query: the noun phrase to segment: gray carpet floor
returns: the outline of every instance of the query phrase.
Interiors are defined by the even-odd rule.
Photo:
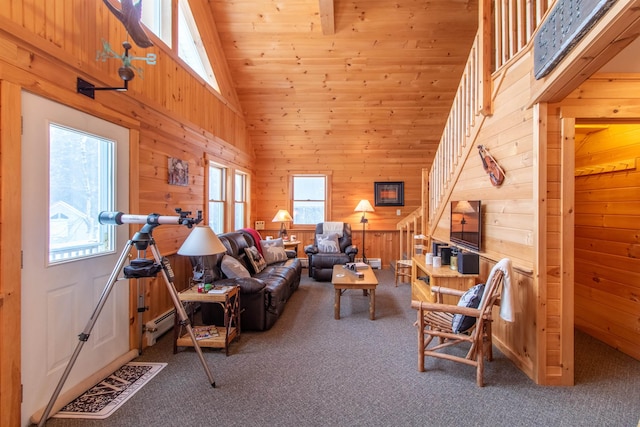
[[[229,357],[219,350],[203,349],[205,358],[215,378],[216,388],[212,388],[196,354],[191,348],[172,354],[172,334],[167,334],[140,356],[137,361],[167,362],[168,366],[109,418],[101,421],[62,419],[49,419],[48,426],[326,426],[615,426],[636,427],[640,418],[640,362],[580,332],[576,332],[576,385],[572,387],[538,387],[498,351],[494,349],[494,361],[485,365],[485,388],[476,387],[474,368],[442,360],[427,359],[425,373],[417,372],[417,333],[414,326],[415,312],[409,307],[410,287],[407,283],[394,288],[392,270],[375,270],[380,282],[376,295],[376,321],[368,320],[368,298],[359,291],[349,291],[342,296],[341,320],[333,319],[333,289],[330,283],[319,283],[308,278],[304,269],[300,288],[287,304],[283,315],[268,332],[243,332],[240,340],[232,344]]]

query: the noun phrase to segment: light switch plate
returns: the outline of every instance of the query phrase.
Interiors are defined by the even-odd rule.
[[[264,230],[265,226],[265,221],[255,221],[255,229],[258,230]]]

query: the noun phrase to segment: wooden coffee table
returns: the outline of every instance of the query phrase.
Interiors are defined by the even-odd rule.
[[[349,271],[342,265],[333,265],[332,281],[335,291],[334,316],[336,320],[340,320],[340,300],[342,292],[348,289],[361,289],[365,295],[369,293],[369,312],[371,320],[375,320],[375,290],[378,284],[377,279],[371,267],[367,266],[367,268],[359,271],[364,274],[362,278],[358,278],[354,273]]]

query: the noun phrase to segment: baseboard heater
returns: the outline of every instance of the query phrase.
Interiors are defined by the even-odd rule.
[[[367,258],[368,263],[372,269],[381,269],[381,258]],[[357,262],[361,262],[364,260],[361,258],[355,258],[356,263]]]
[[[145,334],[147,341],[147,345],[151,346],[155,344],[158,338],[169,330],[174,326],[175,313],[175,309],[170,309],[164,313],[154,319],[150,321],[145,324]]]

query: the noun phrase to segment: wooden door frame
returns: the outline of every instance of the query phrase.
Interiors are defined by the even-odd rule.
[[[21,86],[4,80],[0,80],[0,255],[0,391],[0,425],[20,425],[21,383],[21,224],[22,211],[21,206],[21,111]]]

